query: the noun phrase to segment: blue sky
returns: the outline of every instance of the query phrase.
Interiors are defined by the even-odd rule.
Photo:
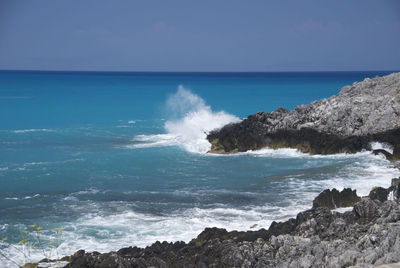
[[[400,70],[400,0],[339,0],[335,1],[321,0],[288,1],[248,0],[205,0],[199,1],[179,0],[84,0],[0,0],[0,69],[124,71],[308,71],[363,70]]]

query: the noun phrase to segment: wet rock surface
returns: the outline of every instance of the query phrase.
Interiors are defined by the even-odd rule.
[[[221,129],[211,132],[207,138],[212,143],[211,153],[231,153],[240,152],[268,147],[273,148],[296,148],[303,152],[312,154],[353,153],[366,149],[371,149],[369,142],[374,141],[385,142],[390,144],[394,147],[393,154],[382,151],[375,153],[382,153],[394,160],[400,159],[400,73],[394,73],[383,77],[368,78],[361,82],[357,82],[350,86],[343,87],[337,96],[333,96],[329,98],[316,101],[308,105],[301,105],[291,111],[281,108],[269,113],[259,112],[250,116],[241,122],[225,126]]]
[[[268,230],[262,229],[257,231],[239,232],[235,231],[229,232],[224,229],[214,228],[206,228],[199,236],[188,243],[180,242],[171,243],[165,242],[157,242],[147,248],[128,247],[115,252],[101,254],[97,252],[87,253],[80,251],[71,258],[71,262],[65,267],[352,267],[371,267],[375,265],[400,262],[400,205],[397,198],[400,178],[392,180],[392,185],[389,189],[372,190],[369,196],[360,198],[350,189],[346,189],[341,192],[335,191],[324,191],[320,196],[334,196],[335,204],[342,202],[336,198],[343,197],[347,202],[357,200],[352,210],[344,213],[335,212],[315,201],[318,205],[309,210],[299,213],[296,217],[284,222],[273,222]],[[382,202],[384,193],[380,190],[385,190],[389,198]]]

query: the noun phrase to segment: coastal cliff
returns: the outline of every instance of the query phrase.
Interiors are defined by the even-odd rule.
[[[308,105],[301,105],[291,111],[281,108],[269,113],[259,112],[238,123],[227,125],[220,129],[210,132],[207,138],[212,145],[210,153],[232,153],[260,149],[265,147],[274,148],[294,148],[306,153],[317,154],[354,153],[364,149],[371,150],[370,142],[376,141],[390,144],[393,149],[388,158],[400,159],[400,73],[394,73],[383,77],[368,78],[361,82],[356,82],[351,86],[346,86],[341,89],[338,95],[312,102]]]
[[[103,254],[96,252],[86,253],[82,249],[70,257],[62,258],[70,263],[65,266],[70,268],[87,267],[197,267],[351,267],[370,267],[374,265],[400,262],[400,207],[399,200],[400,194],[399,179],[392,179],[392,186],[388,188],[374,188],[367,197],[359,198],[354,190],[346,189],[340,192],[334,189],[323,191],[314,201],[312,209],[299,213],[296,218],[292,218],[284,222],[273,222],[268,230],[262,229],[255,231],[240,232],[236,231],[228,232],[224,229],[212,228],[207,228],[189,243],[181,242],[170,243],[166,242],[157,242],[147,248],[130,247]],[[330,209],[341,207],[353,206],[343,214]]]

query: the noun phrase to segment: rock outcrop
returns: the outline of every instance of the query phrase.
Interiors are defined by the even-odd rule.
[[[269,113],[260,112],[250,116],[241,122],[225,126],[221,129],[211,132],[207,138],[212,143],[211,153],[232,153],[263,148],[263,147],[278,148],[288,147],[298,149],[303,152],[312,154],[351,153],[357,152],[363,149],[370,149],[370,142],[374,141],[390,143],[394,148],[393,152],[388,155],[394,159],[400,159],[400,73],[395,73],[382,77],[368,78],[361,82],[356,82],[351,86],[344,86],[337,96],[313,102],[308,105],[301,105],[291,111],[281,108]]]
[[[386,201],[382,201],[383,197],[381,190],[377,196],[372,191],[369,197],[359,198],[354,191],[347,189],[341,192],[329,191],[324,191],[320,197],[333,196],[335,204],[350,202],[357,200],[352,210],[344,213],[335,212],[324,206],[315,205],[312,209],[299,213],[296,218],[292,218],[285,222],[273,222],[268,230],[262,229],[257,231],[239,232],[228,232],[224,229],[212,228],[207,228],[195,239],[188,243],[180,242],[171,243],[163,242],[157,242],[150,246],[143,249],[135,247],[124,248],[119,251],[101,254],[97,252],[87,253],[80,251],[71,257],[71,261],[66,267],[176,267],[351,267],[369,267],[380,264],[400,262],[400,206],[398,202],[399,184],[400,178],[392,180],[392,186],[386,190]],[[342,196],[347,202],[339,200]]]
[[[331,190],[326,189],[315,198],[313,202],[313,208],[321,207],[325,207],[330,209],[334,209],[344,207],[352,207],[356,203],[362,199],[358,195],[357,197],[356,191],[349,188],[345,188],[340,192],[335,188]],[[388,192],[385,192],[387,197]]]

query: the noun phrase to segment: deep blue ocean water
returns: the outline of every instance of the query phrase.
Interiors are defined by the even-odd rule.
[[[103,252],[127,246],[146,246],[157,240],[188,241],[196,236],[206,227],[216,226],[234,230],[247,230],[256,223],[258,228],[267,228],[273,220],[284,220],[311,206],[313,198],[325,188],[355,187],[360,194],[367,194],[373,185],[389,186],[391,178],[400,175],[384,158],[364,152],[353,155],[309,156],[290,149],[264,150],[224,156],[206,154],[210,144],[205,140],[206,133],[227,123],[240,120],[250,114],[260,111],[269,112],[281,106],[289,109],[337,94],[342,86],[387,72],[266,73],[81,73],[59,72],[22,72],[2,71],[0,75],[0,238],[6,237],[12,245],[21,240],[20,231],[32,224],[43,227],[42,236],[47,251],[51,246],[46,243],[55,239],[54,227],[64,227],[57,255],[70,254],[81,248]],[[0,248],[8,256],[23,261],[24,257],[14,247],[3,243]],[[43,258],[40,249],[31,249],[31,259],[36,260]],[[0,266],[12,265],[0,256]]]

